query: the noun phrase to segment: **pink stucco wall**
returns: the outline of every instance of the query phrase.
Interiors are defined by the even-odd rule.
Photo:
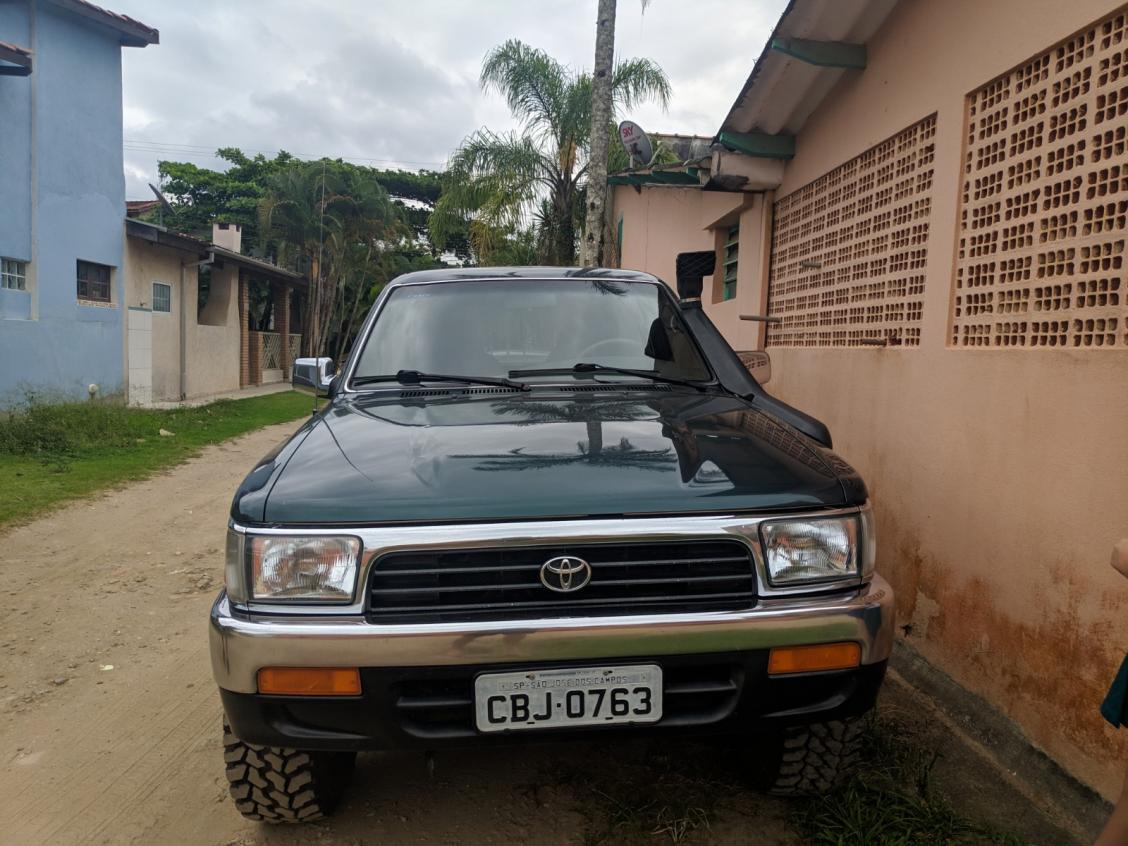
[[[868,69],[847,75],[816,110],[800,135],[776,198],[786,195],[931,113],[937,114],[936,153],[920,347],[912,348],[772,348],[774,393],[829,423],[838,451],[867,478],[878,514],[879,566],[896,587],[904,638],[923,655],[1014,719],[1033,742],[1081,779],[1111,798],[1120,787],[1128,743],[1098,716],[1099,702],[1128,643],[1128,583],[1108,566],[1112,545],[1128,535],[1128,349],[962,348],[948,345],[963,159],[965,95],[1116,9],[1109,0],[903,0],[868,46]],[[640,267],[670,278],[674,253],[716,243],[697,191],[617,189],[616,208],[624,213],[624,267]],[[735,303],[707,306],[735,347],[749,347],[755,330],[732,315],[762,311],[763,284],[752,260]],[[765,239],[743,216],[757,216],[755,199],[741,213],[741,258],[763,256]]]

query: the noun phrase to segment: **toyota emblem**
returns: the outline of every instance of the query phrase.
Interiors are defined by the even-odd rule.
[[[579,558],[568,556],[561,556],[550,559],[543,564],[540,570],[540,579],[543,585],[552,591],[564,593],[580,590],[590,582],[592,575],[591,566],[585,561]]]

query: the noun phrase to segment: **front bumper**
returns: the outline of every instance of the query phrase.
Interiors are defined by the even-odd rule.
[[[886,668],[885,660],[851,670],[776,677],[767,675],[767,649],[744,652],[652,656],[640,656],[639,663],[659,663],[663,670],[663,718],[651,725],[600,726],[482,734],[474,726],[473,681],[481,666],[362,668],[362,696],[329,698],[260,695],[221,690],[225,713],[235,735],[249,743],[315,750],[344,750],[412,748],[434,749],[451,746],[589,739],[610,732],[634,736],[684,734],[751,735],[784,727],[860,715],[872,707]],[[578,663],[567,661],[491,665],[488,670],[530,670]]]
[[[210,650],[214,676],[222,691],[255,694],[258,669],[269,666],[387,668],[532,665],[558,661],[577,666],[594,660],[766,651],[772,647],[850,641],[860,644],[862,666],[882,664],[889,658],[893,642],[894,610],[892,588],[877,575],[870,583],[848,593],[819,596],[761,598],[754,609],[740,612],[552,619],[528,621],[405,625],[373,625],[358,616],[316,617],[256,614],[252,617],[235,610],[222,592],[212,608],[210,624]]]

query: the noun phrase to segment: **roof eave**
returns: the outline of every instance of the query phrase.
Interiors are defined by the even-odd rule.
[[[125,217],[127,235],[159,245],[196,253],[202,256],[210,254],[224,261],[229,261],[238,266],[280,281],[309,285],[308,280],[301,274],[246,255],[223,248],[206,241],[181,233],[171,231],[163,226],[134,218]]]
[[[865,62],[865,44],[885,21],[898,0],[790,0],[744,85],[717,132],[797,135],[809,117],[843,75],[863,67]]]
[[[702,169],[696,164],[688,165],[657,167],[623,171],[609,175],[607,183],[613,185],[691,187],[701,188],[702,184],[700,176]]]
[[[282,268],[275,265],[210,243],[209,248],[214,253],[216,257],[235,264],[262,275],[274,278],[283,281],[309,285],[308,281],[302,274]]]
[[[137,219],[127,217],[125,221],[126,225],[126,234],[157,245],[168,247],[204,256],[212,249],[208,243],[184,234],[173,232],[162,226]]]
[[[85,19],[109,28],[117,34],[121,45],[132,47],[141,47],[159,43],[159,31],[136,20],[104,9],[86,0],[49,0],[55,5]]]
[[[21,46],[0,41],[0,75],[19,76],[27,76],[32,73],[33,65],[33,60],[31,51]]]

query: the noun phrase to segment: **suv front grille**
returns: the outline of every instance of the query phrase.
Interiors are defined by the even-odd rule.
[[[399,552],[386,554],[372,563],[368,584],[368,617],[374,623],[458,622],[749,609],[755,604],[755,576],[750,550],[738,540],[581,544],[541,547]],[[565,593],[551,591],[539,580],[543,563],[561,555],[583,559],[591,565],[591,582],[584,587]]]

